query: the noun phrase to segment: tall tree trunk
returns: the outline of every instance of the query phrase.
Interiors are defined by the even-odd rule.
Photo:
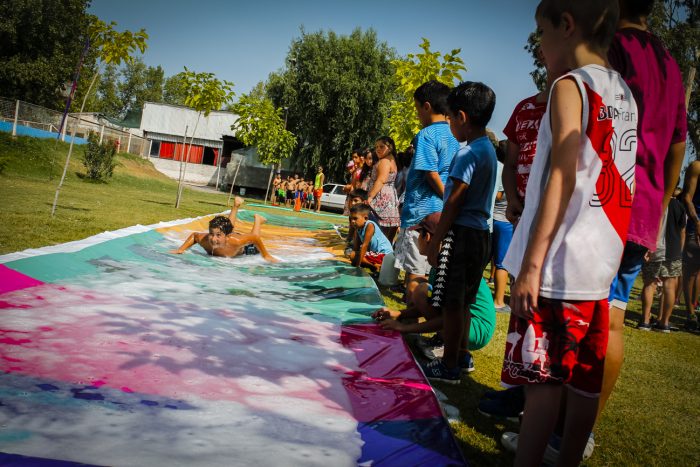
[[[77,127],[81,124],[81,119],[84,108],[92,88],[99,74],[98,70],[93,77],[93,78],[84,97],[78,117],[78,122],[74,127],[71,136],[71,140],[68,153],[65,162],[61,179],[56,190],[51,212],[51,216],[54,217],[60,191],[64,182],[70,160],[75,140],[75,135]]]

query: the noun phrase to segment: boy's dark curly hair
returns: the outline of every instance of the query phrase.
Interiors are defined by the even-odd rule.
[[[215,216],[209,223],[209,228],[210,232],[213,228],[218,228],[227,235],[233,232],[233,226],[229,218],[224,216]]]

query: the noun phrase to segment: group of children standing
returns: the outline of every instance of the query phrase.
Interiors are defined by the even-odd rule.
[[[314,180],[305,180],[298,175],[288,176],[286,180],[283,180],[281,174],[278,172],[272,182],[272,192],[270,196],[270,202],[274,205],[282,205],[299,210],[303,208],[312,209],[312,205],[317,213],[320,211],[321,203],[321,197],[323,193],[323,186],[325,179],[323,172],[323,168],[319,166]]]
[[[648,33],[646,21],[654,1],[608,0],[541,0],[535,14],[540,40],[541,54],[549,75],[548,90],[519,103],[504,133],[508,138],[502,181],[506,201],[505,220],[513,225],[512,239],[497,268],[514,277],[509,305],[511,313],[501,378],[503,386],[525,388],[525,403],[520,433],[509,437],[507,447],[516,450],[516,465],[539,465],[547,451],[555,450],[559,465],[578,465],[584,454],[596,419],[613,388],[621,367],[624,312],[633,284],[648,252],[656,250],[661,221],[677,183],[685,150],[686,122],[684,92],[678,66],[654,35]],[[433,80],[419,87],[413,97],[422,129],[414,139],[414,156],[407,174],[399,233],[394,246],[396,264],[405,271],[408,309],[421,312],[444,340],[444,354],[422,368],[429,379],[457,383],[470,363],[471,306],[477,301],[484,268],[491,257],[490,227],[498,169],[495,149],[485,131],[496,103],[495,93],[483,83],[465,82],[452,89]],[[387,250],[392,246],[363,204],[351,208],[356,237],[353,260],[360,265],[374,248]],[[400,314],[383,309],[374,314],[381,321],[393,322]],[[413,296],[424,298],[426,283],[431,287],[430,306],[417,306]],[[672,204],[666,220],[681,224],[676,203]],[[396,329],[407,330],[405,325],[386,324]],[[431,308],[439,309],[439,322],[435,318]]]

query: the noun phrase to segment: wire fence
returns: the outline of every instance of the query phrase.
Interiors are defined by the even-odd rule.
[[[87,138],[88,134],[92,132],[99,135],[100,142],[111,142],[116,145],[119,151],[147,157],[151,141],[135,135],[100,121],[94,114],[83,114],[80,119],[77,114],[68,114],[65,127],[59,135],[63,113],[23,101],[0,98],[0,124],[0,129],[7,131],[11,130],[13,134],[24,134],[46,138],[58,138],[65,141],[75,131],[76,138]]]

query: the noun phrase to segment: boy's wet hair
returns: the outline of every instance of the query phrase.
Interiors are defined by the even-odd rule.
[[[353,214],[358,214],[366,216],[369,216],[371,209],[367,204],[362,203],[354,205],[350,209],[350,213]]]
[[[209,228],[210,232],[213,228],[218,228],[227,235],[233,232],[233,226],[229,218],[224,216],[215,216],[209,223]]]
[[[431,80],[423,84],[417,88],[413,95],[414,99],[421,105],[426,102],[430,103],[432,110],[434,114],[446,114],[448,110],[447,101],[447,97],[450,92],[450,87],[435,80]]]
[[[467,81],[460,84],[450,92],[447,101],[450,109],[453,114],[463,111],[469,118],[471,125],[479,127],[485,128],[491,118],[495,106],[496,98],[494,91],[483,83]]]
[[[653,0],[619,0],[620,14],[620,18],[632,20],[639,20],[640,18],[649,16],[652,12],[655,1]]]
[[[581,31],[583,39],[587,41],[592,45],[606,51],[612,42],[619,18],[619,5],[618,0],[542,0],[536,9],[536,16],[550,21],[554,27],[558,27],[563,13],[569,13]]]
[[[350,192],[350,197],[353,198],[359,198],[363,201],[367,201],[368,197],[368,191],[363,189],[355,189]]]

